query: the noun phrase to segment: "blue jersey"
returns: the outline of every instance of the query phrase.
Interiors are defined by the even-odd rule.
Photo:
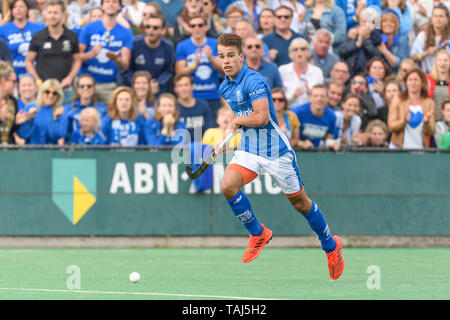
[[[79,100],[76,100],[74,103],[72,102],[68,104],[64,107],[64,112],[68,118],[68,130],[67,135],[70,137],[74,131],[81,129],[80,121],[81,117],[81,111],[88,107],[93,107],[98,111],[100,120],[107,114],[106,106],[102,102],[97,102],[94,106],[94,103],[90,103],[88,106],[81,105]]]
[[[302,105],[293,108],[290,110],[297,114],[297,116],[300,122],[300,139],[303,141],[307,139],[311,141],[315,147],[323,146],[324,142],[324,139],[327,134],[331,134],[333,138],[337,138],[336,120],[336,116],[333,110],[325,106],[324,113],[320,118],[314,115],[311,111],[311,103],[309,102]]]
[[[122,47],[132,49],[132,35],[131,31],[117,23],[113,29],[109,31],[106,30],[101,20],[98,20],[87,24],[83,29],[79,37],[79,43],[87,46],[86,52],[90,51],[95,46],[99,43],[102,47],[101,52],[95,57],[84,62],[82,68],[82,73],[87,73],[93,76],[97,83],[105,83],[116,82],[119,69],[115,62],[109,59],[105,54],[109,51],[118,52]]]
[[[200,62],[193,73],[194,81],[194,91],[193,96],[196,98],[206,100],[219,100],[220,98],[218,90],[219,86],[219,80],[218,73],[210,63],[206,55],[202,52]],[[194,44],[191,38],[189,38],[182,41],[177,45],[175,53],[175,61],[186,60],[186,64],[189,66],[195,62],[195,54],[198,48],[202,48],[207,45],[212,49],[212,54],[214,57],[218,57],[217,46],[217,39],[210,38],[206,38],[206,43],[200,47]]]
[[[135,146],[139,144],[143,144],[144,142],[143,128],[144,120],[141,116],[138,116],[136,120],[129,119],[125,120],[117,119],[112,119],[108,114],[102,119],[102,124],[100,129],[106,139],[106,144],[118,146]]]
[[[230,106],[236,116],[249,116],[253,111],[252,103],[263,98],[267,98],[269,107],[269,122],[264,127],[244,127],[240,144],[238,149],[257,155],[272,159],[279,157],[287,152],[292,150],[289,140],[279,127],[271,94],[271,89],[265,81],[262,75],[244,65],[234,80],[230,80],[227,76],[220,86],[220,93]]]
[[[13,66],[17,76],[19,77],[21,74],[26,73],[25,64],[25,60],[32,37],[35,33],[44,29],[46,25],[36,23],[28,22],[23,29],[18,28],[13,21],[12,21],[0,27],[0,38],[3,38],[7,43],[11,53]]]
[[[79,145],[102,145],[106,144],[106,139],[101,132],[96,132],[93,137],[89,137],[82,133],[81,130],[75,130],[72,134],[70,138],[70,143],[76,144]]]

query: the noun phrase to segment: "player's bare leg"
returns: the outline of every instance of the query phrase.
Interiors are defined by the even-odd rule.
[[[326,253],[330,277],[334,280],[340,277],[344,269],[344,259],[342,255],[342,242],[339,236],[334,236],[332,237],[328,227],[318,207],[306,194],[305,190],[303,188],[300,192],[291,196],[287,196],[291,204],[294,208],[305,216],[313,230],[317,233],[322,244],[322,248]],[[335,247],[332,251],[329,246],[334,244],[331,242],[335,243]],[[330,238],[334,240],[333,242]]]
[[[248,246],[242,257],[243,263],[247,263],[258,257],[264,247],[271,239],[273,235],[272,231],[267,228],[257,220],[251,208],[249,200],[246,196],[240,189],[247,183],[254,179],[257,175],[257,174],[248,169],[235,164],[230,164],[226,170],[222,182],[221,189],[224,196],[233,212],[240,220],[249,232],[250,232]]]

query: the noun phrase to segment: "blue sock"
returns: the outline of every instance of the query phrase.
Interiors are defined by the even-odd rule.
[[[239,191],[236,196],[232,199],[227,201],[235,216],[239,218],[242,223],[249,233],[254,236],[262,234],[262,227],[251,209],[251,205],[248,199],[245,194],[241,191]]]
[[[308,213],[304,216],[307,220],[312,230],[317,234],[319,239],[321,243],[322,248],[326,253],[330,253],[336,248],[336,244],[331,234],[328,226],[326,222],[322,213],[316,203],[312,200],[312,207]]]

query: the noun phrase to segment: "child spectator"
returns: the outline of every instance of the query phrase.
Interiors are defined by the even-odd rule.
[[[369,86],[367,80],[367,78],[362,75],[356,75],[350,80],[349,92],[359,95],[362,104],[361,106],[361,110],[359,115],[362,121],[361,128],[363,131],[369,121],[377,116],[377,108],[373,100],[369,94]]]
[[[87,74],[82,74],[78,79],[75,84],[75,94],[72,102],[65,106],[65,113],[68,118],[68,137],[70,137],[74,131],[80,129],[80,112],[88,107],[94,107],[98,112],[101,119],[106,115],[106,106],[102,103],[97,101],[95,83],[94,79],[91,75]]]
[[[358,95],[350,93],[351,94],[346,95],[342,101],[341,110],[335,112],[336,116],[336,121],[337,137],[340,146],[348,146],[359,145],[361,141],[360,129],[361,125],[361,119],[358,114],[359,114],[361,107],[361,101]]]
[[[367,126],[365,132],[363,146],[368,147],[376,147],[385,148],[389,146],[387,141],[389,133],[386,123],[378,119],[370,121]]]
[[[99,130],[101,121],[100,120],[99,112],[95,108],[87,107],[80,112],[80,128],[73,132],[70,138],[70,143],[81,145],[102,145],[106,144],[106,139],[103,135]]]
[[[18,136],[26,141],[27,144],[39,145],[48,144],[56,144],[63,145],[67,132],[67,116],[64,112],[62,105],[64,97],[63,90],[59,81],[55,79],[47,79],[40,87],[37,98],[37,109],[31,108],[27,111],[20,111],[16,117],[16,124],[21,125],[17,131]]]
[[[38,88],[36,84],[35,78],[31,74],[25,73],[20,76],[19,75],[18,90],[19,97],[18,102],[18,110],[27,110],[32,107],[36,107],[36,99],[38,91]]]
[[[147,120],[144,127],[145,137],[147,144],[151,146],[176,145],[182,143],[186,143],[186,127],[184,123],[179,120],[179,111],[177,107],[175,96],[169,93],[163,93],[159,97],[154,117]]]
[[[435,142],[437,146],[441,147],[440,145],[440,141],[443,135],[447,134],[449,132],[450,124],[450,100],[445,100],[442,104],[442,113],[443,119],[439,121],[436,122],[436,127],[434,135]]]
[[[115,89],[112,95],[110,104],[108,106],[108,114],[103,119],[100,129],[106,139],[106,144],[117,146],[136,146],[145,142],[143,134],[143,124],[145,120],[138,114],[137,107],[137,100],[133,93],[131,88],[122,86]]]
[[[132,86],[133,92],[137,99],[138,103],[138,113],[146,120],[154,116],[155,109],[154,106],[155,99],[152,88],[152,78],[149,72],[145,71],[137,71],[134,75],[132,82]]]
[[[221,141],[224,136],[229,123],[233,120],[234,114],[232,110],[227,106],[223,106],[218,110],[217,117],[216,121],[218,125],[218,127],[208,129],[203,136],[202,143],[209,145],[214,147],[219,141]],[[241,139],[241,135],[237,133],[229,143],[227,147],[232,149],[236,149],[239,144]]]

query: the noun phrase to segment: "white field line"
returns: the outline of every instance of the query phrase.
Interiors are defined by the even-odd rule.
[[[280,300],[278,299],[248,297],[228,296],[208,295],[187,294],[169,293],[143,292],[124,292],[102,291],[95,291],[73,290],[44,289],[30,288],[0,288],[0,290],[5,291],[28,291],[41,292],[64,293],[94,294],[117,295],[121,295],[152,296],[165,296],[174,297],[197,298],[203,298],[208,299],[212,298],[221,299],[252,300]]]

